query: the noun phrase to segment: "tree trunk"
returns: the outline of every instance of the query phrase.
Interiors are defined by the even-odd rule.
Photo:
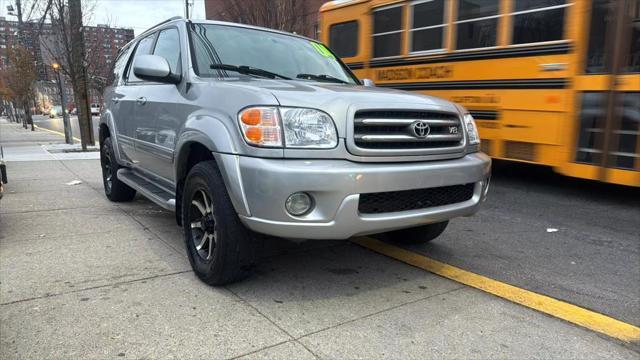
[[[75,69],[72,72],[75,76],[71,79],[74,92],[78,101],[77,106],[79,110],[79,122],[82,148],[84,152],[88,146],[93,146],[95,142],[92,127],[92,122],[89,104],[89,99],[86,68],[84,63],[85,55],[85,50],[83,36],[82,11],[81,4],[81,0],[68,0],[69,14],[69,21],[71,32],[71,66]]]

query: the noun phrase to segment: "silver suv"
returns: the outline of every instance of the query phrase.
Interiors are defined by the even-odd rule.
[[[462,107],[434,97],[373,87],[371,81],[360,81],[326,46],[312,39],[273,30],[223,22],[185,20],[173,18],[146,31],[122,49],[114,65],[110,86],[105,90],[100,125],[101,162],[106,196],[113,201],[131,201],[138,192],[166,209],[175,210],[177,222],[182,225],[189,259],[196,274],[207,284],[220,285],[241,279],[249,273],[260,233],[285,238],[322,239],[346,239],[355,235],[379,234],[391,240],[414,243],[430,241],[442,233],[451,218],[474,214],[484,199],[489,186],[490,158],[479,151],[479,137],[472,117]]]

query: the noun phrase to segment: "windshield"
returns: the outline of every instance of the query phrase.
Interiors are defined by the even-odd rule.
[[[225,25],[203,24],[195,24],[192,38],[198,75],[205,77],[234,76],[261,76],[257,71],[244,71],[240,72],[218,68],[214,64],[221,64],[246,67],[263,70],[277,75],[278,78],[303,79],[316,81],[341,82],[352,84],[356,84],[357,80],[346,70],[338,59],[323,45],[310,40],[273,32]]]

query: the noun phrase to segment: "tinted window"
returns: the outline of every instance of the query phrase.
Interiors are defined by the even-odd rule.
[[[484,17],[496,15],[498,14],[499,4],[499,0],[459,0],[458,5],[458,20],[465,20]]]
[[[379,10],[374,12],[374,33],[381,33],[393,31],[400,30],[402,26],[402,7],[400,6],[389,8],[390,9]]]
[[[640,138],[640,92],[631,92],[627,93],[623,93],[618,97],[619,107],[622,111],[619,125],[619,129],[613,129],[614,136],[618,136],[618,139],[612,143],[617,145],[610,154],[610,164],[618,168],[633,170],[640,170],[634,163],[639,160],[635,159],[639,155],[637,149],[637,143]]]
[[[180,48],[179,33],[177,29],[168,29],[160,32],[157,40],[153,54],[164,57],[169,63],[172,73],[181,73],[180,64]]]
[[[443,39],[445,24],[444,16],[445,0],[432,0],[425,2],[416,4],[412,6],[412,16],[411,41],[411,52],[434,50],[443,48]]]
[[[600,147],[603,141],[603,131],[606,118],[605,93],[601,92],[587,92],[582,94],[580,117],[580,129],[578,147],[576,150],[576,162],[591,164],[600,164],[602,152]]]
[[[423,51],[434,50],[443,48],[443,31],[444,27],[438,27],[436,28],[428,29],[412,32],[412,51]]]
[[[538,11],[514,15],[513,20],[514,27],[513,32],[513,44],[520,44],[540,42],[560,40],[563,39],[565,8],[557,8],[557,9]]]
[[[419,28],[437,25],[441,25],[444,21],[444,0],[431,0],[431,1],[415,4],[417,5],[412,6],[412,28]]]
[[[151,49],[153,45],[155,34],[146,37],[140,40],[136,48],[135,53],[133,60],[129,63],[128,76],[128,82],[140,82],[144,80],[139,79],[134,75],[133,70],[133,64],[136,56],[142,55],[146,55],[150,54]]]
[[[346,23],[335,24],[330,27],[329,44],[333,51],[340,57],[352,57],[357,55],[358,49],[358,31],[359,27],[357,21],[344,22]]]
[[[491,47],[496,45],[496,39],[498,18],[499,0],[459,0],[458,5],[457,40],[457,49],[469,49],[476,48]]]
[[[606,34],[609,16],[608,15],[610,9],[609,0],[594,0],[592,3],[591,16],[589,30],[589,44],[586,62],[586,73],[605,73],[609,71],[609,67],[607,63],[605,48]]]
[[[561,5],[565,4],[565,0],[515,0],[515,10],[516,12],[520,11],[527,10],[542,8],[554,6]]]
[[[373,58],[399,55],[401,53],[402,33],[402,6],[397,6],[395,7],[382,10],[374,11],[373,15],[374,19],[373,40]]]
[[[631,37],[631,42],[630,51],[628,57],[627,66],[624,67],[623,72],[640,72],[640,0],[636,0],[635,3],[631,4],[632,8],[635,6],[635,9],[632,9]]]
[[[457,24],[457,49],[468,49],[496,46],[497,17],[485,20],[461,23]]]

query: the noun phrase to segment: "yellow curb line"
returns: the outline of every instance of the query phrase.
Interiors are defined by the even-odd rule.
[[[593,311],[588,310],[556,299],[491,279],[429,258],[420,254],[368,237],[352,239],[353,242],[371,250],[460,283],[483,291],[510,301],[586,328],[626,342],[640,342],[640,328]]]
[[[34,124],[34,127],[39,129],[42,130],[46,131],[59,135],[63,137],[65,137],[65,135],[64,133],[49,129],[42,127],[39,126]],[[71,137],[75,140],[79,142],[81,142],[81,140],[80,139],[76,137]]]

